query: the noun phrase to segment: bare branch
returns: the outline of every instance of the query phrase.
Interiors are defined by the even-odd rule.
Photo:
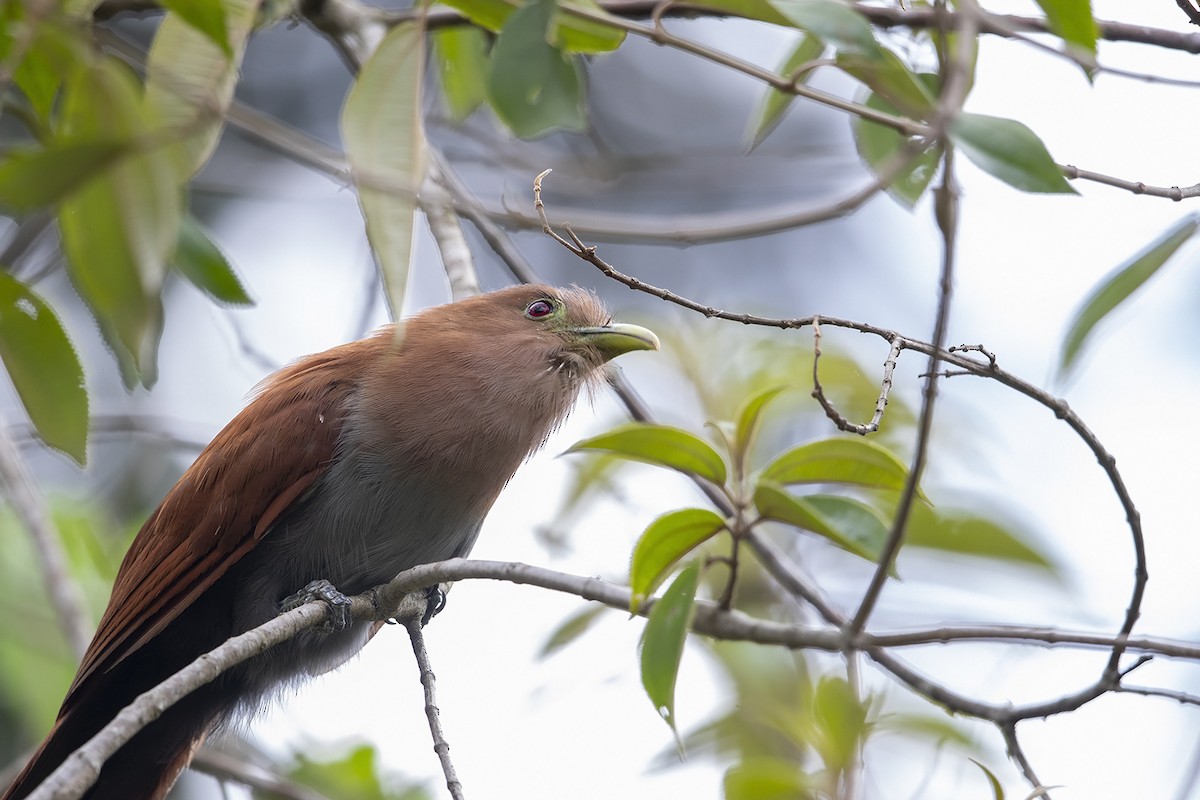
[[[811,394],[819,403],[829,419],[842,431],[865,435],[878,431],[880,423],[885,412],[893,382],[894,371],[902,345],[901,341],[898,337],[894,340],[885,360],[880,394],[877,400],[874,413],[870,422],[855,424],[848,421],[828,400],[819,379],[820,338],[819,317],[814,315],[812,322],[814,341],[814,353],[812,373],[814,387]]]
[[[199,749],[191,764],[193,769],[223,781],[232,781],[270,794],[288,800],[333,800],[310,788],[275,773],[259,765],[248,763],[229,754],[215,750],[209,746]]]
[[[436,704],[435,679],[424,641],[421,620],[423,611],[405,616],[402,621],[409,634],[412,647],[419,671],[425,699],[425,711],[434,745],[434,750],[438,756],[444,775],[447,789],[454,800],[464,800],[463,788],[449,754],[450,747],[440,722],[440,710]]]

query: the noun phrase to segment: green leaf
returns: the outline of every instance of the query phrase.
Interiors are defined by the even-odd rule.
[[[581,17],[569,12],[573,8],[582,11],[590,16],[619,21],[596,0],[557,0],[558,12],[555,16],[552,42],[568,53],[593,54],[614,51],[625,41],[626,31],[609,22]]]
[[[538,658],[544,659],[563,649],[578,639],[596,624],[608,607],[600,604],[589,604],[567,618],[555,629],[543,645],[538,654]]]
[[[726,527],[724,519],[709,509],[689,508],[666,513],[659,517],[649,525],[636,544],[631,562],[630,581],[632,592],[630,611],[635,614],[644,601],[661,583],[676,563]]]
[[[567,55],[549,41],[550,27],[556,8],[554,0],[531,0],[528,4],[511,15],[501,31],[493,48],[487,87],[489,99],[498,117],[520,138],[532,138],[559,129],[582,132],[586,127],[584,74],[576,59]]]
[[[1036,0],[1046,16],[1050,29],[1067,43],[1080,48],[1094,55],[1097,49],[1097,39],[1098,29],[1092,11],[1090,0]]]
[[[342,134],[366,224],[368,238],[380,267],[393,318],[401,316],[411,260],[416,212],[416,193],[424,179],[426,158],[421,96],[424,58],[424,30],[419,24],[409,23],[395,26],[363,67],[346,100],[341,119]]]
[[[905,143],[905,137],[892,128],[855,116],[854,129],[856,147],[861,158],[877,174],[891,158],[901,150]],[[909,168],[901,173],[887,188],[889,195],[910,210],[926,190],[937,171],[940,150],[935,146],[931,146],[922,152]],[[866,107],[892,114],[898,113],[894,107],[875,93],[870,93],[865,102]]]
[[[0,271],[0,356],[23,405],[39,435],[46,443],[68,455],[82,466],[85,462],[88,426],[88,401],[82,366],[59,320],[50,306],[28,287],[4,271]]]
[[[130,143],[114,140],[55,141],[43,149],[8,152],[0,163],[0,206],[15,211],[26,211],[56,204],[91,179],[113,165],[124,154],[130,151]]]
[[[854,53],[839,52],[836,60],[839,68],[864,84],[902,114],[917,119],[928,119],[934,111],[935,99],[922,78],[911,71],[903,61],[888,49],[880,48],[878,54],[870,56]]]
[[[672,729],[676,731],[675,704],[675,687],[687,634],[694,614],[695,597],[699,582],[700,569],[697,561],[682,570],[663,595],[653,606],[646,625],[641,644],[641,677],[643,686],[655,708]]]
[[[177,247],[174,254],[173,265],[188,281],[217,301],[235,305],[254,305],[225,256],[209,237],[194,216],[188,215],[182,221]]]
[[[818,534],[837,546],[874,563],[878,563],[889,531],[888,524],[875,509],[854,499],[832,495],[812,495],[800,497],[790,494],[777,485],[764,481],[755,486],[754,503],[760,515],[764,518],[789,524]]]
[[[1041,141],[1026,125],[1014,120],[977,114],[962,113],[951,123],[950,132],[952,139],[977,166],[1013,187],[1027,192],[1076,194],[1074,190],[1066,180]]]
[[[1004,800],[1005,796],[1002,784],[994,773],[978,760],[971,758],[969,760],[973,763],[983,772],[987,779],[993,794],[994,800]]]
[[[550,40],[561,46],[566,52],[590,54],[613,51],[619,47],[625,38],[625,32],[617,27],[573,15],[563,9],[574,7],[585,10],[594,15],[609,16],[598,5],[588,0],[565,0],[555,16],[555,27]],[[457,10],[477,25],[491,32],[499,32],[505,25],[513,13],[524,6],[523,0],[446,0],[445,5]]]
[[[714,448],[702,439],[684,430],[662,425],[654,425],[634,422],[620,426],[604,434],[577,442],[568,449],[566,453],[588,450],[597,450],[615,453],[625,458],[674,469],[687,474],[700,476],[717,485],[723,485],[726,479],[726,467],[724,461]]]
[[[799,798],[814,797],[815,781],[800,768],[796,761],[768,756],[750,756],[729,768],[723,777],[724,800],[795,800]]]
[[[226,25],[226,11],[222,0],[162,0],[162,6],[208,38],[224,52],[226,56],[232,58],[234,54],[229,38]]]
[[[232,101],[242,56],[259,7],[259,0],[174,0],[179,5],[219,8],[223,33],[221,42],[175,10],[164,17],[151,46],[147,62],[146,103],[160,118],[164,127],[180,140],[173,148],[182,180],[191,177],[210,157],[219,139],[228,109]],[[209,9],[207,15],[218,13]]]
[[[1200,215],[1191,213],[1144,250],[1122,265],[1094,290],[1076,314],[1063,341],[1059,359],[1058,376],[1060,380],[1076,365],[1084,345],[1097,324],[1132,295],[1161,268],[1200,227]]]
[[[806,483],[842,483],[897,491],[902,489],[908,474],[908,468],[895,454],[881,446],[863,438],[837,437],[797,446],[776,457],[761,473],[761,479],[787,485]],[[924,500],[924,495],[918,489],[918,495]]]
[[[480,29],[469,26],[460,26],[433,31],[433,36],[439,69],[440,84],[446,100],[451,119],[456,122],[460,122],[472,114],[486,99],[486,77],[488,73],[488,44],[486,34]]]
[[[13,79],[25,95],[40,120],[47,123],[51,120],[54,104],[65,77],[89,62],[91,42],[90,35],[85,36],[78,27],[58,24],[50,20],[43,20],[36,28],[28,48],[13,73]],[[10,8],[20,8],[22,4],[8,4]],[[20,24],[32,24],[31,20]]]
[[[733,437],[733,449],[734,457],[744,465],[746,456],[753,445],[760,423],[762,413],[767,404],[785,390],[787,386],[777,386],[768,388],[755,393],[742,402],[735,415],[736,420]]]
[[[830,676],[821,679],[814,690],[812,711],[819,735],[817,746],[827,769],[840,773],[852,768],[862,743],[868,733],[870,726],[867,721],[867,706],[858,699],[854,690],[844,678]]]
[[[774,25],[793,26],[794,24],[790,19],[775,8],[769,0],[695,0],[691,5],[701,8],[712,9],[733,16],[766,22]]]
[[[749,138],[749,149],[753,150],[774,130],[796,97],[794,94],[769,87],[761,97]],[[819,58],[826,47],[816,36],[801,35],[800,39],[779,67],[778,74],[790,78],[799,67]],[[801,85],[807,84],[816,70],[808,70],[796,80]]]
[[[770,5],[797,27],[809,33],[842,53],[854,53],[871,58],[881,58],[883,51],[876,40],[870,25],[865,18],[848,6],[836,0],[770,0]]]
[[[914,504],[907,531],[906,545],[945,552],[950,554],[1005,561],[1039,570],[1055,577],[1061,577],[1061,567],[1051,558],[1028,543],[1033,536],[1022,529],[1020,524],[997,513],[981,514],[977,510],[928,507]]]
[[[184,200],[173,161],[165,148],[154,148],[131,154],[60,202],[58,219],[69,275],[76,290],[89,306],[120,365],[127,386],[153,384],[156,374],[157,348],[162,326],[161,292],[168,260],[176,244]],[[64,134],[68,139],[129,140],[157,124],[141,102],[141,84],[124,65],[107,56],[72,76],[65,86],[63,113]]]

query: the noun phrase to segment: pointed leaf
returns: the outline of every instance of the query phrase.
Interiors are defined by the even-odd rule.
[[[876,174],[905,145],[905,137],[895,130],[857,116],[853,122],[856,145],[859,155]],[[939,151],[936,145],[928,148],[914,161],[913,165],[899,175],[887,188],[888,194],[910,210],[927,188],[937,171]],[[898,113],[896,109],[875,93],[871,93],[864,102],[867,107],[893,114]]]
[[[451,120],[460,122],[470,116],[486,99],[486,80],[488,72],[488,44],[486,34],[478,28],[470,26],[459,26],[434,31],[433,36],[438,63],[440,84],[446,100]]]
[[[1005,794],[1001,782],[993,772],[976,759],[970,758],[969,760],[973,763],[983,772],[987,779],[993,794],[994,800],[1004,800]]]
[[[800,445],[780,455],[762,471],[761,478],[785,485],[804,483],[842,483],[897,491],[903,488],[909,469],[895,454],[872,441],[860,438],[838,437]]]
[[[1066,180],[1041,141],[1026,125],[1014,120],[977,114],[962,113],[950,125],[951,137],[973,163],[985,171],[1023,192],[1077,194]]]
[[[1098,323],[1133,294],[1163,266],[1200,228],[1200,215],[1193,214],[1186,217],[1140,253],[1122,265],[1095,289],[1076,314],[1062,344],[1057,377],[1062,378],[1075,366],[1085,343]]]
[[[1062,568],[1049,556],[1030,543],[1036,539],[1018,523],[997,513],[984,514],[965,508],[931,508],[921,505],[914,505],[907,533],[906,546],[938,550],[950,554],[1005,561],[1042,571],[1054,577],[1062,578]]]
[[[732,439],[733,443],[732,451],[736,459],[744,465],[745,458],[753,444],[758,430],[763,410],[770,402],[788,387],[778,386],[763,390],[752,395],[742,402],[735,415],[736,421]]]
[[[162,0],[163,7],[170,12],[207,37],[224,52],[226,56],[232,57],[233,53],[226,26],[226,11],[222,0]]]
[[[259,7],[259,0],[176,0],[195,8],[202,5],[219,5],[224,33],[223,43],[215,40],[209,31],[200,29],[178,13],[168,13],[160,25],[150,49],[147,63],[146,102],[160,118],[166,128],[182,138],[173,149],[182,180],[191,177],[211,156],[223,128],[226,112],[231,104],[243,53]]]
[[[676,727],[674,696],[678,672],[688,631],[694,614],[695,596],[698,588],[700,571],[698,563],[692,563],[680,573],[653,607],[646,625],[641,644],[641,677],[643,685],[656,710],[674,731]]]
[[[409,23],[395,26],[365,65],[347,96],[341,119],[342,133],[365,221],[368,237],[383,276],[393,318],[401,316],[412,254],[417,192],[425,175],[425,139],[422,123],[421,89],[423,84],[424,30],[419,24]]]
[[[557,627],[543,645],[538,654],[539,659],[547,658],[568,646],[593,627],[599,620],[608,607],[600,604],[589,604],[571,615]]]
[[[77,292],[87,302],[120,365],[127,386],[153,384],[156,374],[157,348],[162,326],[161,293],[167,261],[177,241],[183,202],[176,169],[168,152],[160,146],[128,155],[60,203],[58,220],[68,273]],[[82,139],[129,140],[157,124],[141,101],[141,84],[122,63],[106,57],[76,74],[66,83],[63,106],[64,135]]]
[[[52,142],[42,149],[23,151],[9,151],[0,162],[0,206],[15,211],[24,211],[56,204],[95,176],[112,166],[120,157],[131,149],[129,143],[115,140],[81,140]]]
[[[619,28],[579,17],[560,9],[556,15],[554,32],[549,39],[568,52],[590,54],[613,51],[624,41],[625,32]],[[446,0],[446,5],[457,10],[477,25],[493,33],[501,30],[513,13],[525,4],[521,0]],[[588,0],[563,0],[564,8],[577,7],[602,16],[607,16],[599,5]]]
[[[191,283],[217,301],[235,305],[254,305],[225,256],[209,237],[196,219],[189,215],[184,218],[181,226],[178,244],[174,255],[173,266]]]
[[[1067,43],[1074,45],[1094,55],[1096,53],[1098,28],[1093,15],[1090,0],[1036,0],[1046,16],[1050,29]]]
[[[599,450],[615,453],[623,457],[673,469],[702,477],[717,485],[725,484],[726,470],[724,461],[711,445],[687,431],[667,426],[638,423],[628,423],[604,434],[577,442],[568,449],[567,453],[589,450]]]
[[[88,402],[82,366],[60,322],[50,306],[28,287],[4,271],[0,271],[0,358],[38,434],[46,443],[68,455],[81,465],[85,464],[88,423]]]
[[[913,72],[902,60],[889,50],[880,47],[879,53],[871,56],[845,52],[837,54],[837,64],[840,69],[860,81],[901,113],[919,119],[927,119],[933,114],[935,101],[924,80]]]
[[[795,98],[794,94],[769,87],[761,97],[750,136],[749,149],[754,149],[773,131]],[[790,78],[799,67],[819,58],[826,47],[817,37],[802,34],[799,40],[778,69],[778,74]],[[810,70],[798,77],[798,83],[804,86],[810,79],[816,70]]]
[[[569,56],[549,41],[556,6],[554,0],[532,0],[511,15],[506,22],[493,48],[487,87],[489,99],[498,117],[519,137],[532,138],[559,129],[578,131],[586,129],[583,72],[575,57]]]
[[[637,542],[631,561],[630,582],[632,593],[630,611],[635,614],[644,601],[662,582],[676,563],[725,528],[725,520],[709,509],[689,508],[667,513],[659,517],[650,524]]]
[[[794,496],[775,484],[764,481],[755,488],[754,503],[760,515],[764,518],[786,523],[818,534],[837,546],[874,563],[878,563],[888,532],[888,525],[876,510],[865,504],[851,498],[829,495]]]
[[[875,38],[870,24],[849,6],[835,0],[770,0],[771,6],[786,17],[795,26],[806,31],[840,52],[854,53],[873,58],[882,56],[882,50]]]

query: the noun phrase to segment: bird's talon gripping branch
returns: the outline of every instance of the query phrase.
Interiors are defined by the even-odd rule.
[[[434,616],[441,612],[445,608],[447,599],[446,592],[441,585],[429,587],[425,590],[427,599],[426,608],[420,623],[422,628],[426,626]]]
[[[322,628],[330,632],[338,632],[348,629],[352,623],[350,610],[352,601],[324,578],[310,582],[301,590],[289,596],[279,603],[280,613],[289,611],[316,600],[324,601],[330,607],[330,615],[328,621]]]

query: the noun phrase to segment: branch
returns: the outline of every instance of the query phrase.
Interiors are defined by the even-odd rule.
[[[434,750],[442,767],[447,788],[453,800],[464,800],[463,788],[449,755],[449,746],[440,722],[440,710],[436,704],[435,687],[435,678],[424,642],[421,624],[421,616],[418,614],[405,617],[404,624],[409,634],[412,647],[419,671],[425,698],[425,712],[434,744]]]
[[[221,781],[232,781],[287,800],[332,800],[332,799],[306,786],[274,773],[258,765],[249,763],[233,756],[207,747],[199,749],[190,766],[197,771],[211,776]]]
[[[93,785],[103,764],[126,742],[190,692],[209,683],[225,671],[326,620],[330,611],[324,601],[315,601],[281,614],[256,628],[231,638],[155,687],[139,696],[105,727],[64,761],[30,796],[27,800],[77,800]],[[351,613],[353,620],[384,620],[424,611],[426,599],[425,587],[466,579],[489,579],[529,585],[571,594],[628,612],[631,598],[629,590],[594,578],[577,576],[517,563],[454,559],[408,569],[390,582],[352,598]],[[837,632],[813,630],[753,618],[736,611],[723,612],[712,602],[700,602],[692,630],[714,637],[836,652],[841,647]],[[647,616],[655,602],[649,601],[637,613]]]
[[[0,483],[15,515],[30,537],[34,545],[39,566],[61,629],[68,644],[77,658],[81,658],[92,638],[82,593],[70,575],[66,555],[56,531],[44,498],[33,479],[26,463],[12,437],[5,421],[0,417]]]

